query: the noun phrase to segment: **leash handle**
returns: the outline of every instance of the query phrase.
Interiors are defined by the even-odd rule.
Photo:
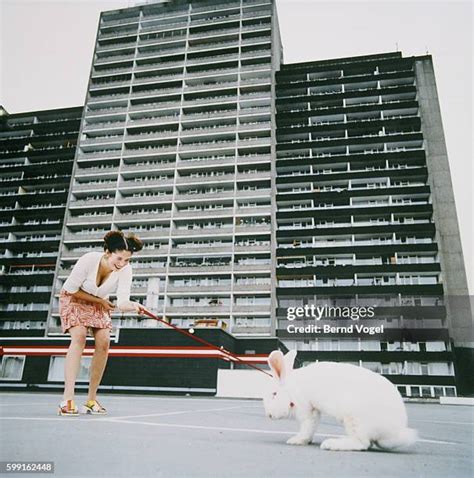
[[[249,367],[253,368],[273,378],[271,374],[260,368],[252,364],[246,362],[241,359],[237,356],[222,347],[218,347],[210,343],[199,337],[197,337],[185,330],[177,327],[153,314],[153,313],[142,307],[138,310],[143,314],[166,325],[179,332],[201,343],[218,351],[227,356],[227,357],[244,364]]]

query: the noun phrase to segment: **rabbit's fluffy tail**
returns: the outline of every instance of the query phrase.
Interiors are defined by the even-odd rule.
[[[412,445],[417,441],[418,437],[418,433],[416,430],[409,428],[403,428],[391,435],[386,438],[377,440],[377,446],[384,449],[391,449],[408,447]]]

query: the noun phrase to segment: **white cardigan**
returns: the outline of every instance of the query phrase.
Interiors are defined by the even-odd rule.
[[[80,257],[74,266],[68,278],[63,285],[63,289],[72,294],[81,289],[86,292],[100,298],[108,298],[109,294],[116,292],[117,298],[117,307],[119,308],[126,303],[130,301],[130,292],[132,281],[132,266],[129,264],[118,271],[112,271],[108,278],[98,287],[96,282],[99,265],[104,252],[89,252]]]

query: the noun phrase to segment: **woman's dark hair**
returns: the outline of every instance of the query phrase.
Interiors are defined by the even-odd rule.
[[[143,247],[143,244],[141,240],[133,234],[129,234],[126,236],[120,231],[109,231],[104,237],[104,250],[108,250],[110,252],[122,251],[127,250],[132,253],[140,251]]]

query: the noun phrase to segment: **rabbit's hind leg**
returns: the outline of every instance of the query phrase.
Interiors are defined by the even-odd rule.
[[[370,442],[362,441],[355,437],[346,436],[348,437],[327,439],[322,442],[320,448],[324,450],[341,451],[361,451],[366,450],[370,447]]]
[[[371,442],[363,428],[351,417],[345,417],[344,422],[345,428],[348,436],[340,438],[334,438],[323,441],[320,447],[325,450],[344,451],[361,451],[366,450],[371,446]]]

